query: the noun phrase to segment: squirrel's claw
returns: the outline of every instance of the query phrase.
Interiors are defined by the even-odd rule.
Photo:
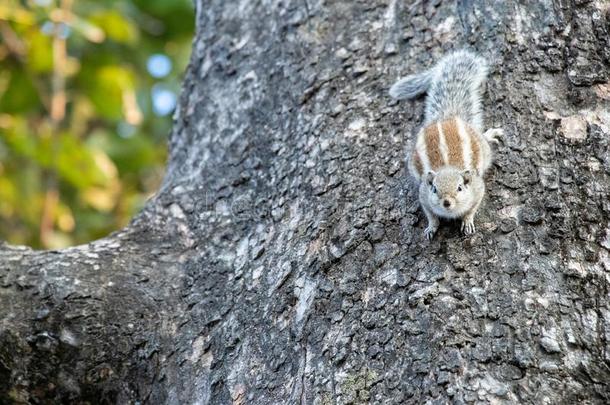
[[[432,240],[438,228],[438,227],[429,226],[424,230],[424,234],[427,240]]]
[[[476,229],[472,220],[468,220],[466,221],[462,221],[461,230],[465,235],[469,235],[474,233]]]

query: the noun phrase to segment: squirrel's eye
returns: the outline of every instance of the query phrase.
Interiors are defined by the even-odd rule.
[[[457,190],[458,192],[462,191],[462,187],[460,186],[459,185]]]
[[[437,192],[437,190],[435,186],[432,186],[432,192],[436,194]]]

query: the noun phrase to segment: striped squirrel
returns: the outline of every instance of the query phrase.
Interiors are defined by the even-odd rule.
[[[483,133],[483,118],[481,102],[483,87],[488,71],[487,63],[483,58],[469,51],[459,50],[444,56],[431,68],[421,73],[410,75],[399,80],[391,87],[389,94],[396,99],[410,99],[426,92],[425,115],[423,127],[418,132],[416,141],[408,160],[408,170],[419,182],[419,201],[428,221],[428,225],[424,232],[426,239],[432,239],[439,226],[439,218],[462,218],[461,230],[467,235],[475,232],[473,219],[485,194],[484,174],[491,164],[492,156],[489,142],[495,142],[504,134],[502,129],[489,129]]]

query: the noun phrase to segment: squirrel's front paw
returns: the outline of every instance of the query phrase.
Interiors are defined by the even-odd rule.
[[[427,240],[432,240],[438,228],[438,226],[429,226],[424,230],[424,234]]]
[[[465,235],[469,235],[474,233],[475,231],[475,227],[472,219],[468,219],[470,220],[464,220],[462,221],[461,230]]]

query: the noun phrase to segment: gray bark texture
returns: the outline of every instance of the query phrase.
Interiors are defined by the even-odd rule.
[[[610,402],[610,41],[609,4],[601,0],[480,1],[316,0],[210,0],[197,3],[197,31],[170,142],[170,156],[164,186],[127,228],[100,241],[59,251],[40,251],[3,245],[0,250],[0,398],[2,403],[263,404],[359,404],[448,403],[601,404]],[[461,236],[458,223],[444,223],[432,243],[423,239],[424,217],[418,207],[416,189],[404,170],[405,145],[423,119],[423,99],[397,103],[386,92],[398,77],[425,69],[447,51],[465,47],[479,51],[492,65],[485,98],[486,127],[503,127],[506,135],[487,178],[488,194],[475,222],[478,229],[474,237]]]

